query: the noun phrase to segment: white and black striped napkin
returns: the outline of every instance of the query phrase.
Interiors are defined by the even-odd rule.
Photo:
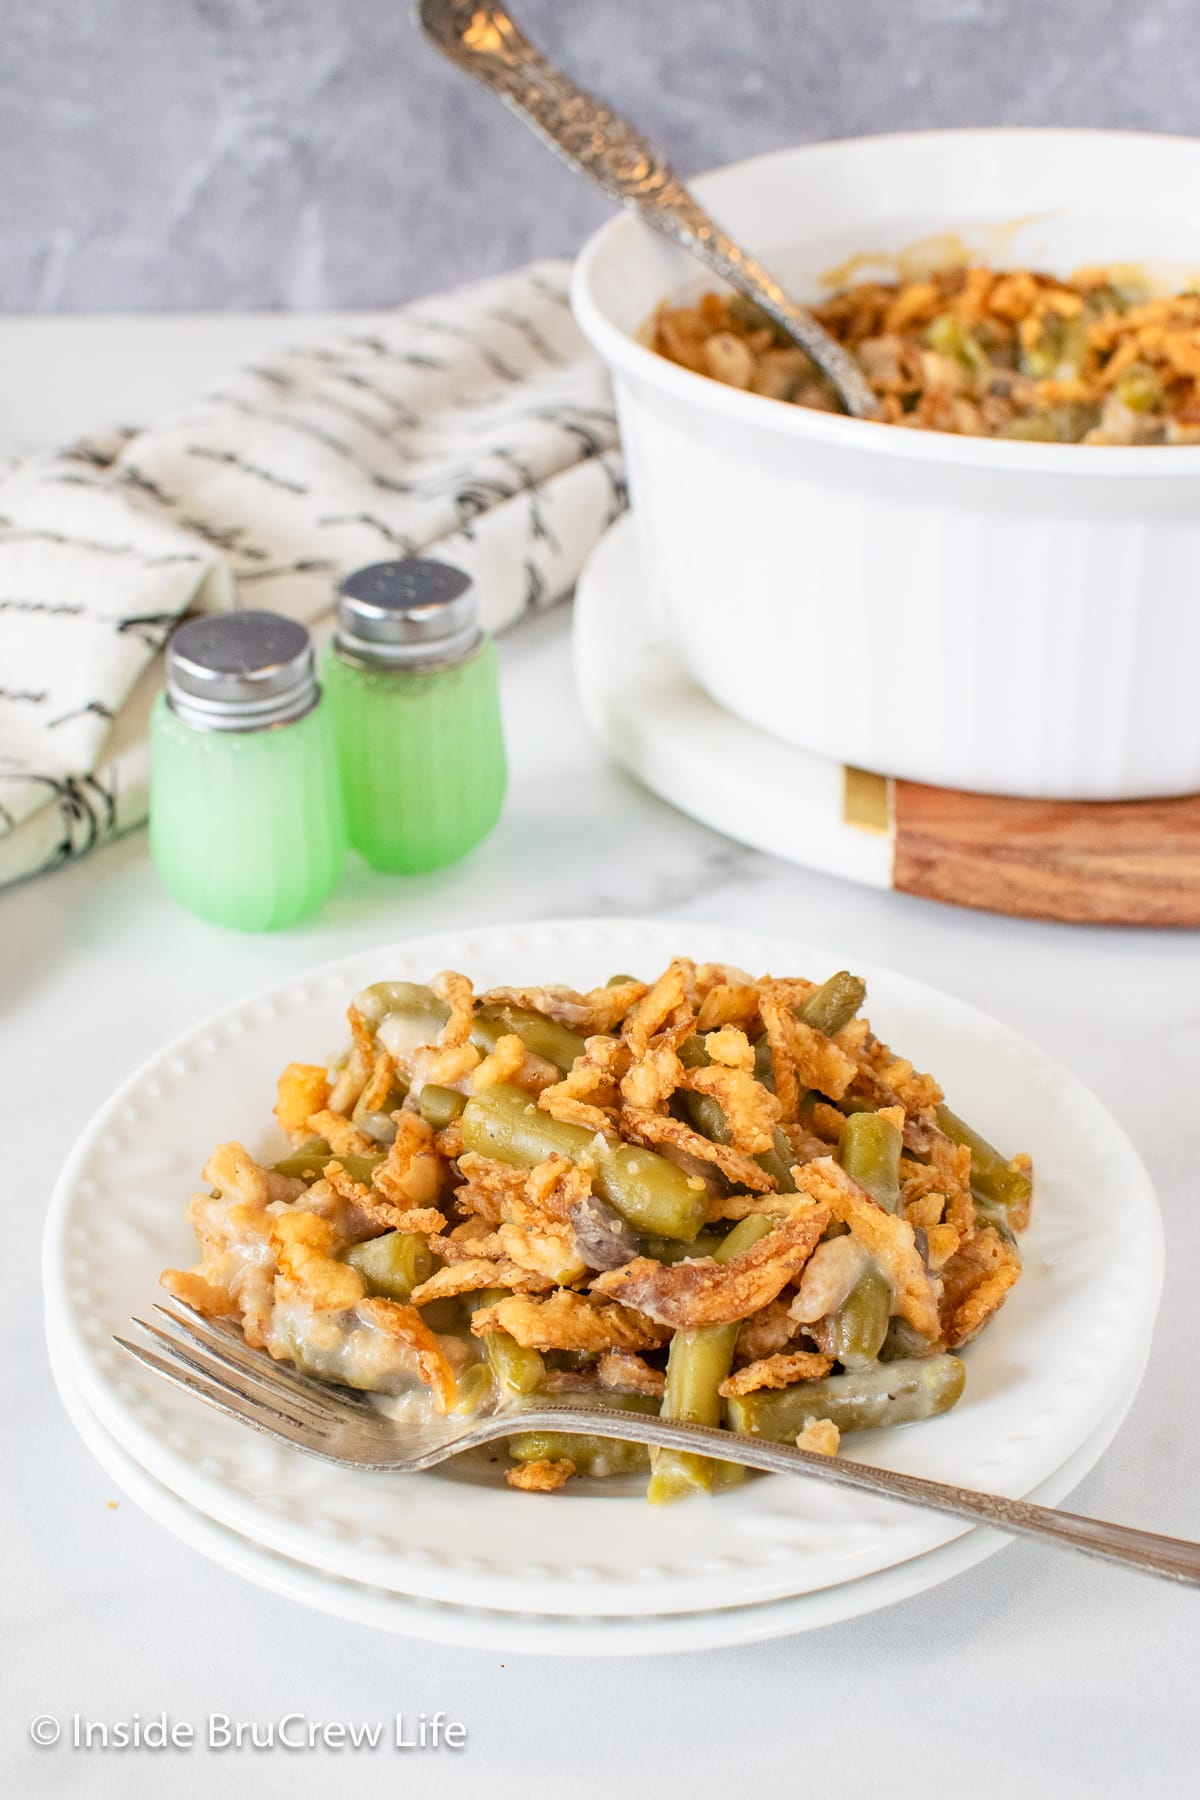
[[[209,396],[148,427],[17,463],[0,473],[0,884],[55,867],[145,819],[148,711],[160,683],[162,644],[183,612],[239,605],[263,606],[312,623],[330,611],[336,581],[354,566],[406,554],[431,553],[467,569],[476,579],[484,624],[500,630],[569,592],[586,556],[626,499],[606,375],[574,325],[567,303],[568,264],[546,262],[399,310],[385,327],[304,346],[240,373]]]

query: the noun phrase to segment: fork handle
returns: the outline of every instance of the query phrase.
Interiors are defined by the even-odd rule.
[[[637,210],[650,226],[682,245],[745,296],[753,301],[807,352],[833,382],[851,415],[871,418],[877,411],[875,397],[854,361],[807,310],[795,305],[761,263],[741,250],[685,186],[663,155],[628,121],[574,83],[529,42],[502,6],[469,0],[420,0],[416,15],[427,36],[454,63],[501,97],[567,164],[617,202]]]
[[[704,1454],[776,1474],[809,1474],[838,1486],[872,1492],[1016,1534],[1048,1540],[1106,1560],[1181,1583],[1200,1586],[1200,1544],[1066,1512],[1027,1501],[969,1489],[923,1477],[852,1462],[730,1431],[682,1424],[640,1414],[600,1413],[595,1409],[544,1404],[535,1409],[480,1422],[471,1436],[475,1442],[536,1430],[570,1431]]]

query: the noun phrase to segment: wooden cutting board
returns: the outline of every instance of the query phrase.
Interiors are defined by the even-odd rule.
[[[892,784],[893,885],[904,892],[1005,913],[1078,922],[1200,926],[1200,794],[1172,800],[1104,803],[1063,803],[987,797],[897,781]]]
[[[733,838],[811,868],[930,899],[1019,916],[1096,924],[1200,926],[1200,794],[1176,800],[1108,803],[1062,803],[991,797],[933,788],[852,769],[782,743],[720,708],[687,674],[673,645],[652,625],[642,592],[632,520],[626,516],[606,534],[580,579],[575,602],[575,663],[580,696],[589,720],[615,759],[664,800]]]

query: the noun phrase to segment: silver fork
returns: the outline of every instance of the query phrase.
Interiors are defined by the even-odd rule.
[[[414,1472],[428,1469],[467,1450],[531,1431],[573,1432],[708,1455],[771,1473],[805,1474],[834,1485],[880,1494],[1016,1534],[1041,1538],[1148,1573],[1190,1585],[1200,1585],[1200,1545],[1038,1505],[814,1453],[738,1433],[677,1423],[641,1414],[603,1411],[554,1401],[481,1417],[430,1417],[417,1425],[396,1423],[355,1391],[312,1380],[246,1345],[239,1329],[230,1323],[206,1319],[181,1301],[175,1307],[154,1307],[171,1329],[138,1319],[132,1321],[155,1348],[120,1337],[113,1340],[140,1363],[176,1387],[274,1439],[327,1462],[366,1471]]]
[[[637,211],[648,225],[678,243],[760,308],[815,361],[834,384],[850,414],[868,419],[877,415],[877,399],[856,362],[807,309],[794,302],[764,266],[740,247],[700,204],[660,152],[628,121],[578,86],[529,42],[502,5],[484,0],[417,0],[415,17],[427,36],[452,62],[497,94],[574,170],[620,203]]]

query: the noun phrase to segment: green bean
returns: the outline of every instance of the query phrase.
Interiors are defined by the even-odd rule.
[[[1136,362],[1126,369],[1115,384],[1115,391],[1122,404],[1134,412],[1147,412],[1163,407],[1164,393],[1161,383],[1151,366],[1142,362]]]
[[[374,1142],[386,1147],[394,1143],[397,1133],[397,1124],[391,1113],[378,1109],[373,1109],[364,1113],[355,1113],[352,1120],[357,1129]],[[391,1102],[393,1112],[401,1103],[400,1098]]]
[[[361,1098],[351,1115],[352,1122],[369,1136],[376,1136],[380,1126],[391,1126],[390,1136],[383,1137],[379,1141],[392,1142],[395,1136],[395,1122],[391,1118],[391,1114],[402,1106],[409,1092],[410,1084],[408,1077],[397,1069],[393,1075],[388,1091],[381,1105],[368,1112],[363,1112]]]
[[[274,1171],[282,1175],[311,1182],[318,1178],[332,1154],[327,1141],[321,1138],[314,1138],[301,1145],[273,1165]]]
[[[671,1340],[661,1418],[711,1426],[720,1424],[722,1401],[718,1388],[730,1373],[740,1323],[677,1330]],[[652,1458],[653,1471],[647,1497],[653,1503],[665,1503],[691,1493],[712,1490],[716,1466],[710,1458],[686,1452],[659,1449]],[[755,1244],[771,1229],[771,1220],[761,1215],[752,1215],[734,1226],[715,1253],[715,1260],[724,1263]]]
[[[754,1159],[764,1171],[775,1178],[780,1193],[793,1194],[798,1190],[791,1171],[797,1157],[789,1141],[781,1128],[775,1127],[772,1149],[758,1155]]]
[[[995,435],[1006,439],[1030,441],[1078,443],[1100,421],[1101,409],[1097,405],[1085,403],[1065,403],[1012,420],[1000,427]]]
[[[708,1094],[683,1090],[679,1096],[689,1123],[703,1136],[713,1142],[728,1144],[732,1137],[724,1108],[715,1097]],[[795,1159],[791,1146],[782,1130],[776,1127],[772,1148],[753,1159],[776,1180],[780,1193],[795,1193],[797,1188],[790,1172]],[[679,1055],[686,1068],[708,1066],[709,1060],[701,1039],[694,1035],[683,1042]]]
[[[509,1454],[514,1461],[524,1463],[542,1460],[572,1460],[579,1474],[605,1477],[633,1474],[648,1468],[648,1451],[646,1446],[591,1435],[547,1430],[540,1430],[515,1436],[508,1441]],[[598,1410],[612,1410],[654,1414],[658,1403],[648,1396],[610,1392],[603,1395],[571,1395],[572,1404],[593,1406]]]
[[[474,1015],[470,1040],[483,1055],[491,1051],[502,1034],[517,1035],[529,1050],[565,1072],[585,1049],[583,1038],[555,1021],[534,1010],[505,1003],[480,1007]],[[389,1016],[410,1020],[420,1031],[422,1042],[435,1042],[450,1015],[450,1007],[427,986],[406,982],[379,983],[360,992],[355,1003],[368,1024],[377,1030]]]
[[[813,991],[795,1009],[798,1017],[807,1025],[827,1036],[833,1036],[857,1014],[865,999],[866,985],[862,979],[843,970],[835,974]]]
[[[505,1330],[487,1332],[482,1341],[486,1357],[503,1398],[526,1396],[537,1391],[545,1378],[545,1364],[541,1355],[535,1350],[522,1346]],[[481,1292],[479,1306],[484,1307],[495,1305],[508,1296],[508,1290],[497,1289]]]
[[[420,1117],[435,1130],[443,1130],[461,1115],[466,1105],[466,1096],[453,1089],[427,1082],[421,1089],[419,1103]]]
[[[483,1360],[471,1364],[457,1376],[457,1393],[453,1411],[457,1415],[471,1416],[494,1397],[494,1384],[492,1371],[487,1361]]]
[[[386,1158],[383,1153],[368,1155],[336,1155],[326,1144],[320,1150],[306,1145],[273,1165],[276,1173],[299,1178],[311,1183],[322,1176],[327,1165],[336,1160],[354,1180],[364,1185],[370,1185],[374,1172]]]
[[[902,1146],[902,1132],[892,1121],[873,1111],[852,1112],[841,1128],[839,1143],[839,1159],[847,1175],[887,1212],[895,1214],[900,1206],[900,1161]]]
[[[551,1063],[563,1072],[569,1071],[577,1058],[585,1053],[585,1041],[581,1036],[556,1021],[533,1010],[506,1004],[483,1006],[476,1012],[471,1035],[471,1042],[485,1054],[493,1048],[501,1035],[510,1034],[518,1036],[529,1052]]]
[[[376,1029],[389,1017],[400,1016],[423,1028],[425,1042],[434,1042],[450,1015],[450,1007],[426,985],[409,982],[379,982],[364,989],[355,997],[355,1006],[367,1024]]]
[[[651,1235],[642,1237],[640,1241],[640,1253],[666,1265],[689,1259],[713,1256],[725,1241],[724,1235],[715,1231],[703,1231],[695,1239],[680,1241]]]
[[[932,350],[957,362],[967,375],[973,378],[983,375],[991,367],[987,355],[975,334],[959,319],[950,314],[942,314],[935,318],[925,333],[925,341]]]
[[[422,1304],[420,1311],[424,1322],[436,1335],[456,1335],[464,1337],[469,1336],[469,1322],[464,1301],[461,1296],[447,1296]]]
[[[944,1353],[929,1358],[894,1361],[777,1390],[759,1390],[726,1402],[726,1419],[731,1429],[779,1442],[793,1442],[810,1418],[829,1418],[842,1433],[888,1427],[923,1420],[947,1411],[961,1396],[966,1375],[961,1359]]]
[[[1038,380],[1048,378],[1069,379],[1076,374],[1085,349],[1088,324],[1082,317],[1070,319],[1058,314],[1048,314],[1045,319],[1038,337],[1034,344],[1022,347],[1019,360],[1022,372]]]
[[[1032,1181],[1010,1163],[988,1142],[942,1103],[935,1108],[941,1130],[955,1143],[971,1149],[971,1190],[978,1198],[1007,1209],[1022,1206],[1032,1195]]]
[[[976,1219],[981,1225],[990,1225],[1008,1246],[1019,1254],[1019,1247],[1016,1235],[1011,1226],[1006,1208],[1000,1203],[977,1194],[973,1196]]]
[[[837,1309],[834,1327],[834,1354],[845,1369],[863,1368],[876,1362],[887,1335],[893,1295],[891,1285],[876,1265],[870,1264]]]
[[[926,1358],[937,1353],[936,1344],[923,1336],[904,1318],[894,1315],[889,1321],[887,1333],[879,1352],[879,1361],[884,1362],[893,1362],[915,1358]]]
[[[342,1259],[362,1275],[369,1293],[407,1302],[414,1288],[429,1278],[433,1271],[434,1259],[424,1234],[390,1231],[380,1236],[352,1246],[343,1253]]]
[[[707,1216],[707,1194],[702,1184],[689,1177],[673,1163],[651,1151],[606,1140],[586,1128],[554,1120],[522,1089],[498,1083],[470,1097],[462,1117],[462,1132],[467,1149],[521,1167],[534,1167],[554,1151],[593,1170],[596,1191],[636,1230],[682,1241],[694,1238]]]

